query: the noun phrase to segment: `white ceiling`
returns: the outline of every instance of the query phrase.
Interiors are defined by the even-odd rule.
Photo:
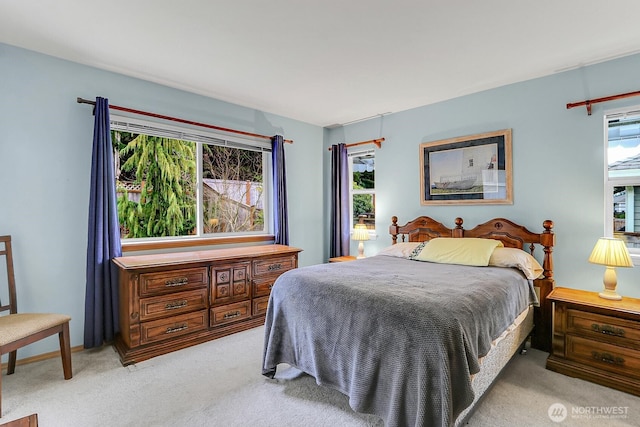
[[[24,48],[322,126],[329,126],[420,106],[617,57],[640,52],[640,0],[595,1],[591,0],[274,0],[55,0],[0,0],[0,42]]]

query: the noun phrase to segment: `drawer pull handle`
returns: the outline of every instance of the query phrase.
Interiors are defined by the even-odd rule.
[[[600,353],[596,351],[592,351],[592,358],[599,361],[610,364],[617,365],[622,365],[626,362],[625,361],[622,357],[611,355],[613,354],[605,353]]]
[[[237,317],[241,315],[240,311],[236,311],[232,313],[227,313],[222,317],[226,320],[227,319],[231,319]]]
[[[280,263],[276,263],[274,264],[270,264],[268,267],[268,271],[272,271],[279,270],[282,268],[282,264]]]
[[[183,300],[181,301],[177,301],[168,303],[165,305],[165,309],[168,310],[172,310],[185,307],[188,305],[188,301],[187,300]]]
[[[181,286],[186,285],[189,281],[187,277],[183,277],[179,278],[167,279],[165,282],[165,286],[170,287]]]
[[[166,333],[168,334],[177,332],[182,331],[188,329],[188,325],[187,324],[183,324],[183,325],[175,327],[169,327],[166,329]]]
[[[605,325],[601,325],[594,323],[592,325],[592,330],[603,334],[621,337],[624,337],[625,333],[624,329],[604,324]]]

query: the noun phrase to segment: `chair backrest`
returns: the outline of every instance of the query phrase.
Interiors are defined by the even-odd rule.
[[[11,242],[11,236],[6,235],[4,236],[0,236],[0,256],[4,256],[6,261],[6,269],[8,288],[8,301],[4,300],[0,297],[0,313],[7,311],[11,314],[17,313],[17,304],[16,289],[13,265]]]

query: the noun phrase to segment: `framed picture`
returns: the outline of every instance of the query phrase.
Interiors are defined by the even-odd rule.
[[[511,152],[511,129],[497,131],[424,143],[420,144],[421,205],[472,204],[513,204]]]

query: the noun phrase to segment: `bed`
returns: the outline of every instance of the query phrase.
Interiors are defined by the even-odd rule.
[[[552,253],[555,242],[552,221],[544,221],[542,233],[535,233],[506,219],[496,218],[468,230],[464,230],[462,218],[456,219],[452,229],[429,217],[423,216],[400,226],[395,216],[389,229],[392,245],[375,256],[351,262],[309,266],[286,272],[274,284],[267,309],[262,374],[271,378],[275,377],[278,364],[288,364],[314,377],[318,384],[336,389],[349,397],[349,405],[357,412],[375,414],[382,418],[386,426],[447,426],[463,424],[502,368],[531,336],[532,346],[548,351],[550,343],[550,308],[546,296],[554,286]],[[484,260],[498,252],[542,258],[534,273],[518,264],[481,264],[462,265],[448,260],[448,245],[460,246],[468,253],[467,244],[479,245],[480,258]]]

